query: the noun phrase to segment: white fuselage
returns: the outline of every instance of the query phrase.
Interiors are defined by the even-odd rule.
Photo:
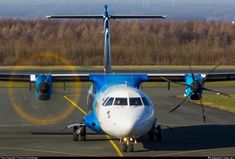
[[[155,121],[153,104],[149,98],[141,90],[125,85],[114,85],[106,89],[102,92],[97,100],[96,109],[96,113],[101,127],[104,132],[110,135],[118,138],[127,137],[138,137],[150,131],[153,126]],[[118,99],[122,99],[122,103],[118,103]]]

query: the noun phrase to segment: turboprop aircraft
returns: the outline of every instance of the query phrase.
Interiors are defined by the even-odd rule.
[[[164,19],[166,16],[153,15],[149,16],[145,15],[136,15],[132,16],[126,15],[109,15],[108,6],[104,5],[104,15],[63,15],[47,16],[48,19],[57,18],[72,18],[95,19],[102,19],[104,26],[104,73],[100,74],[19,74],[0,74],[0,81],[12,81],[35,82],[35,89],[36,95],[42,100],[47,100],[51,98],[52,92],[52,82],[82,81],[89,81],[93,83],[88,92],[87,100],[88,99],[87,105],[91,111],[84,116],[80,122],[69,125],[68,128],[73,128],[73,138],[75,141],[79,140],[86,140],[86,129],[88,128],[97,133],[110,135],[119,139],[123,147],[124,152],[130,152],[134,151],[134,145],[139,137],[146,134],[148,135],[150,141],[156,140],[161,141],[161,125],[158,124],[158,121],[154,111],[154,104],[148,96],[141,90],[140,85],[143,82],[160,82],[165,81],[170,83],[172,82],[186,86],[185,92],[188,98],[193,99],[201,99],[203,90],[211,91],[223,94],[223,93],[211,90],[204,87],[204,82],[209,81],[220,81],[235,80],[235,73],[217,74],[211,72],[207,74],[154,74],[140,73],[116,74],[112,72],[111,62],[110,41],[110,20],[115,19],[142,18],[157,18]]]

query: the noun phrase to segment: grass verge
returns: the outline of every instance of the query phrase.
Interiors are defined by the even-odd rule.
[[[220,109],[226,111],[230,112],[235,113],[235,94],[230,94],[231,98],[225,97],[227,96],[220,95],[204,94],[203,97],[202,101],[203,105],[211,107]],[[200,101],[192,100],[188,100],[192,102],[200,105]],[[184,98],[185,98],[183,95],[180,95],[176,97],[183,99]]]

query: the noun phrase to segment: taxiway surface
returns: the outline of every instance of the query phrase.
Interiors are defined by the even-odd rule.
[[[188,101],[172,114],[167,113],[182,100],[175,97],[183,92],[184,88],[173,88],[169,91],[165,88],[145,88],[144,91],[148,94],[155,104],[156,115],[160,123],[170,126],[173,130],[163,127],[163,140],[160,142],[150,142],[143,136],[138,142],[133,153],[118,153],[116,148],[112,145],[110,141],[114,141],[120,151],[122,147],[117,139],[110,140],[104,135],[98,135],[91,132],[87,135],[87,141],[72,141],[72,129],[63,129],[70,124],[79,121],[83,115],[80,111],[73,106],[65,97],[69,98],[75,103],[82,107],[84,111],[88,111],[86,107],[86,97],[88,88],[83,88],[79,90],[74,88],[68,88],[65,90],[58,88],[54,89],[51,101],[39,101],[36,97],[33,90],[29,92],[28,88],[0,88],[0,156],[69,156],[164,156],[235,156],[235,114],[216,109],[205,107],[206,116],[207,122],[203,123],[201,107]],[[229,93],[235,94],[235,87],[219,87],[213,89]]]

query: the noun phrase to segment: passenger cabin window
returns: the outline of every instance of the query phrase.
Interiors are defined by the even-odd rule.
[[[142,98],[144,105],[149,106],[150,106],[150,104],[146,98],[147,97],[142,97]]]
[[[116,98],[114,104],[115,105],[122,105],[127,106],[127,98]]]
[[[102,105],[106,105],[105,104],[109,98],[110,97],[107,97],[102,104]]]
[[[134,98],[129,98],[130,107],[131,106],[139,106],[143,105],[140,98],[138,97]]]
[[[105,106],[111,106],[113,102],[114,98],[112,97],[111,96],[107,102],[106,102]]]

